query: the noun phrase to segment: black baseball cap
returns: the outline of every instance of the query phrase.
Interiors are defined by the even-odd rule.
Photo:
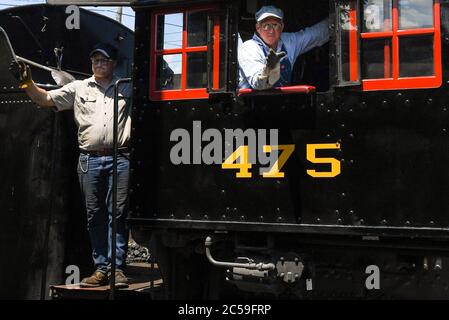
[[[91,57],[96,53],[100,53],[108,58],[113,60],[117,60],[117,51],[118,51],[116,47],[110,44],[106,43],[100,43],[96,45],[95,45],[89,56]]]

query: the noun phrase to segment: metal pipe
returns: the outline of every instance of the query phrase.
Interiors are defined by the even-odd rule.
[[[51,72],[56,69],[48,67],[35,62],[19,56],[17,54],[16,57],[17,59],[26,63],[42,69],[47,71]]]
[[[275,270],[275,265],[272,263],[256,263],[252,260],[247,258],[249,262],[248,263],[244,263],[224,262],[216,261],[212,256],[210,250],[211,244],[212,246],[213,241],[211,236],[207,236],[205,241],[205,245],[206,255],[209,261],[215,266],[219,267],[234,268],[234,267],[239,268],[243,268],[247,269],[263,271],[268,270]]]
[[[116,245],[117,223],[116,219],[117,209],[117,182],[118,178],[117,167],[118,145],[118,88],[121,83],[130,82],[132,78],[124,78],[116,81],[114,85],[114,99],[113,122],[113,175],[112,198],[112,220],[111,243],[111,266],[110,289],[110,294],[109,299],[114,300],[115,298],[115,281],[116,259]]]

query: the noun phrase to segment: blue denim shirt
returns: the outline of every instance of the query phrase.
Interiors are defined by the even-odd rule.
[[[239,68],[239,89],[250,88],[261,90],[270,88],[270,85],[265,81],[260,81],[258,77],[265,66],[267,53],[269,52],[268,46],[255,34],[255,38],[247,41],[240,45],[238,53]],[[283,59],[288,59],[292,67],[298,56],[318,46],[321,46],[329,40],[328,23],[328,18],[316,24],[294,33],[282,33],[277,47],[276,52],[280,52],[284,46],[287,56]],[[291,68],[289,74],[286,78],[291,80]]]

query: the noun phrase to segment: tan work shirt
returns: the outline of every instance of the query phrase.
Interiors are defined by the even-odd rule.
[[[113,147],[113,107],[114,99],[113,92],[115,83],[119,78],[114,76],[109,86],[105,89],[95,81],[94,75],[88,79],[75,81],[66,85],[59,89],[48,91],[55,104],[58,111],[74,109],[74,113],[75,121],[78,127],[78,140],[80,149],[86,151],[96,151]],[[131,85],[123,83],[119,87],[119,104],[118,127],[118,146],[121,147],[127,146],[130,138],[131,126]]]

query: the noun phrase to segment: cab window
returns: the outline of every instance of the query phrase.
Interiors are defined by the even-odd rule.
[[[440,26],[440,8],[438,0],[367,0],[363,1],[345,0],[338,4],[339,29],[338,44],[339,53],[338,76],[340,85],[351,83],[361,84],[363,90],[381,90],[427,88],[440,87],[442,80]]]
[[[208,88],[219,89],[220,85],[220,74],[223,70],[220,66],[220,25],[220,16],[212,14],[215,9],[211,7],[199,7],[171,10],[157,11],[152,14],[152,29],[151,58],[152,64],[150,68],[150,96],[152,100],[200,99],[209,97]],[[208,73],[210,67],[212,76]]]
[[[239,17],[238,31],[242,42],[244,42],[251,39],[255,33],[256,29],[255,13],[263,6],[269,4],[282,9],[284,16],[283,22],[284,26],[283,33],[294,33],[316,24],[329,17],[329,1],[325,0],[288,2],[282,1],[270,1],[268,4],[266,1],[246,0],[241,2]],[[299,55],[292,67],[290,86],[310,86],[316,88],[316,92],[325,92],[329,90],[330,86],[329,51],[329,41],[321,46],[317,46]]]

